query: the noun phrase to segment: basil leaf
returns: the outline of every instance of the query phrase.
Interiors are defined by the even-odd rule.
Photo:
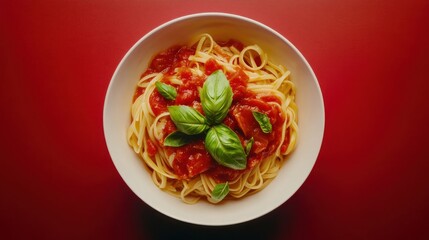
[[[206,124],[206,120],[204,116],[192,107],[181,105],[177,106],[169,106],[168,109],[171,118],[178,130],[184,133],[189,135],[193,135],[201,133],[208,129],[210,127]]]
[[[238,170],[245,169],[247,164],[247,158],[240,140],[235,132],[233,132],[230,128],[223,124],[214,126],[209,129],[205,138],[205,147],[208,152],[219,164],[230,168]]]
[[[191,136],[179,131],[175,131],[168,135],[164,140],[164,146],[177,147],[179,147],[187,144],[193,140],[192,136]]]
[[[269,117],[264,113],[256,112],[258,111],[253,111],[252,113],[254,117],[259,124],[261,129],[264,133],[270,133],[272,130],[272,125],[271,125]]]
[[[254,143],[254,138],[252,137],[247,141],[246,148],[246,155],[250,155],[249,154]]]
[[[213,190],[211,196],[212,194],[212,199],[217,203],[221,201],[228,195],[229,191],[229,186],[228,182],[224,182],[226,183],[217,184]]]
[[[156,82],[155,84],[158,91],[162,96],[168,100],[173,100],[176,98],[177,94],[177,92],[175,88],[174,87],[161,82]]]
[[[232,89],[229,82],[224,74],[221,70],[217,70],[210,75],[206,80],[203,85],[200,95],[202,107],[208,122],[211,125],[217,124],[221,123],[226,116],[230,107],[232,102],[233,94]]]

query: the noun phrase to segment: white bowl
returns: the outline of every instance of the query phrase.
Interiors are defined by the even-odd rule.
[[[277,208],[290,198],[299,188],[308,176],[316,161],[321,145],[323,136],[325,119],[322,93],[314,73],[302,54],[284,37],[270,28],[256,21],[240,16],[222,13],[201,13],[178,18],[164,24],[151,31],[139,40],[128,52],[119,64],[112,78],[106,94],[103,117],[104,133],[108,149],[114,164],[122,178],[135,194],[151,207],[168,216],[189,223],[214,226],[236,224],[257,218]],[[174,45],[183,44],[188,44],[201,33],[209,33],[217,40],[237,39],[245,44],[257,44],[265,50],[272,61],[286,66],[292,72],[292,79],[295,83],[297,91],[296,100],[298,107],[299,121],[299,137],[297,147],[290,157],[284,164],[276,178],[264,189],[258,193],[236,201],[227,201],[218,205],[210,204],[203,200],[193,205],[189,205],[157,188],[152,181],[149,173],[142,161],[127,143],[126,134],[130,121],[130,109],[133,95],[138,80],[143,71],[147,68],[149,62],[155,54]]]

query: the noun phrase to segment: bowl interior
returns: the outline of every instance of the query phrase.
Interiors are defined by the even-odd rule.
[[[323,137],[324,125],[324,109],[322,95],[316,77],[305,59],[291,43],[276,32],[265,26],[252,20],[238,16],[219,13],[207,13],[183,17],[164,24],[147,34],[134,45],[121,61],[112,78],[106,96],[103,116],[105,137],[109,152],[116,168],[126,183],[138,197],[153,208],[166,215],[179,220],[191,223],[206,225],[226,225],[238,223],[254,219],[271,211],[283,203],[294,194],[303,183],[310,172],[317,158]],[[217,40],[237,39],[245,44],[257,44],[265,50],[273,62],[284,65],[291,71],[293,80],[297,88],[297,95],[299,135],[297,147],[283,166],[278,175],[267,187],[257,194],[235,201],[227,201],[218,205],[213,205],[203,201],[193,205],[188,205],[160,190],[154,185],[149,174],[142,161],[127,144],[126,135],[126,130],[130,122],[130,108],[133,94],[139,77],[147,67],[150,60],[157,53],[173,45],[188,44],[196,41],[196,37],[203,33],[209,33]]]

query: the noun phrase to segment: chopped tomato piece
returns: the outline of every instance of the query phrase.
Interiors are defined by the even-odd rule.
[[[234,116],[237,123],[237,124],[242,131],[246,137],[252,137],[252,135],[255,129],[259,128],[259,126],[257,122],[254,118],[252,113],[252,109],[248,106],[244,105],[239,105],[234,108],[233,113]]]

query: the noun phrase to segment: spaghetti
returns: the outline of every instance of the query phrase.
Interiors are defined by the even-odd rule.
[[[290,79],[290,71],[283,66],[272,63],[265,52],[257,45],[244,46],[239,42],[232,40],[225,42],[217,42],[208,34],[203,34],[193,46],[175,46],[155,56],[138,82],[131,110],[132,121],[127,132],[128,143],[141,158],[149,169],[154,183],[161,189],[191,204],[204,198],[213,203],[218,203],[212,196],[213,191],[218,183],[228,183],[229,191],[227,198],[231,199],[244,197],[262,190],[277,174],[282,164],[295,147],[298,133],[297,118],[297,107],[295,103],[295,85]],[[189,106],[205,116],[200,97],[203,86],[209,76],[219,70],[224,73],[232,90],[232,102],[221,124],[228,127],[237,135],[244,149],[247,149],[245,169],[233,169],[218,163],[207,149],[204,137],[197,134],[186,144],[174,147],[165,145],[165,141],[168,136],[178,130],[169,110],[170,106]],[[273,129],[269,132],[264,132],[254,112],[265,115]],[[174,97],[169,98],[162,94],[156,86],[161,82],[174,90]]]

